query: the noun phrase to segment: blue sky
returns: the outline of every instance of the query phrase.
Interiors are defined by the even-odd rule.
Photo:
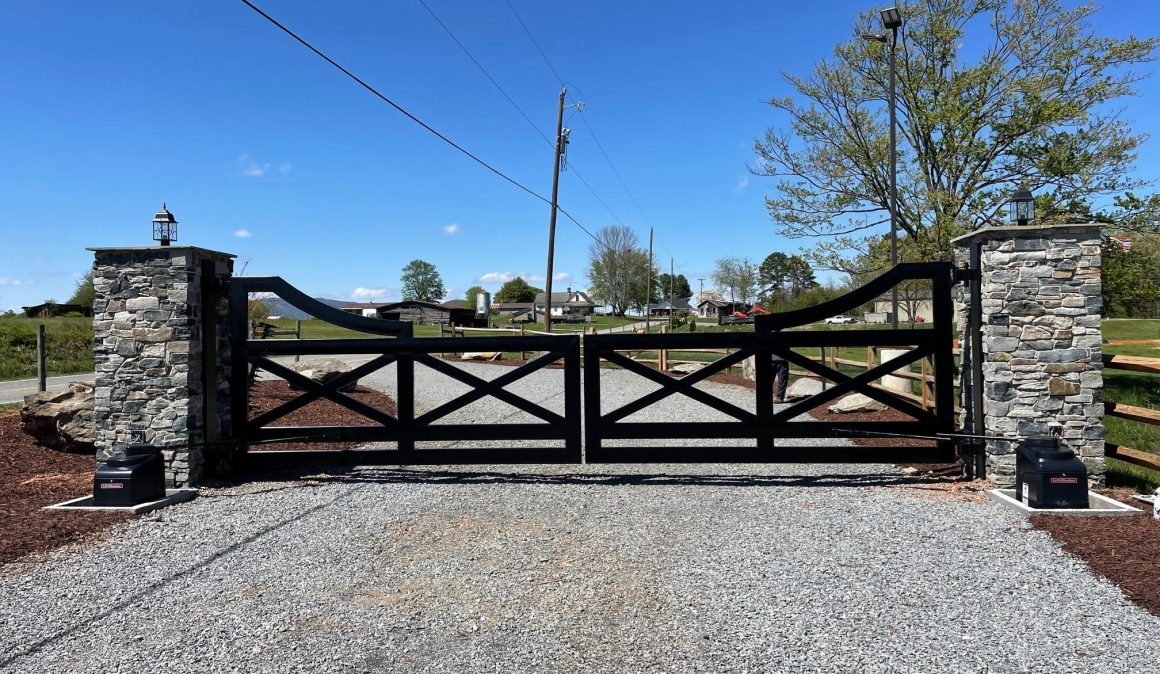
[[[312,295],[343,299],[397,299],[400,269],[414,257],[434,262],[455,297],[477,282],[494,291],[502,279],[519,273],[543,285],[549,208],[479,167],[364,91],[235,0],[167,1],[9,3],[0,26],[1,125],[6,160],[0,167],[0,310],[70,295],[76,277],[92,265],[86,246],[149,245],[151,216],[165,200],[180,221],[179,243],[235,252],[248,274],[279,275]],[[627,195],[579,118],[573,118],[569,159],[617,216],[647,242],[648,222],[656,226],[658,263],[691,277],[707,276],[716,257],[739,254],[759,260],[773,250],[796,251],[800,245],[777,237],[762,204],[770,181],[747,174],[754,136],[781,121],[763,100],[789,94],[780,71],[806,72],[848,33],[862,2],[538,2],[511,0],[554,64],[587,106],[585,114],[641,208]],[[259,5],[434,127],[541,194],[550,191],[552,150],[498,93],[416,0],[371,1],[263,0]],[[548,136],[553,130],[558,83],[502,0],[429,0],[429,4]],[[1160,34],[1160,16],[1151,0],[1114,0],[1099,14],[1099,30],[1115,36]],[[558,286],[583,287],[589,238],[563,218],[556,238]],[[592,231],[615,221],[570,172],[563,173],[560,202]],[[1137,130],[1156,134],[1160,84],[1151,78],[1123,111]],[[1160,177],[1160,141],[1152,140],[1141,151],[1138,166],[1143,177]]]

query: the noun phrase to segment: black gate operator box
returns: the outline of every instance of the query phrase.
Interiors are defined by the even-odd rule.
[[[115,454],[98,466],[94,476],[93,505],[100,507],[127,507],[160,499],[165,497],[164,463],[160,449],[148,446],[131,446],[121,453]]]
[[[1016,470],[1016,497],[1032,508],[1085,508],[1089,507],[1087,475],[1086,467],[1073,451],[1059,448],[1058,438],[1053,436],[1027,438],[1019,448]]]

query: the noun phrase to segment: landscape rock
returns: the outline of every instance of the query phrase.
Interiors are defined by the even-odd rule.
[[[819,380],[803,377],[792,382],[787,389],[786,396],[786,400],[794,400],[806,398],[819,394],[824,390],[822,384]]]
[[[742,361],[742,374],[743,378],[753,381],[756,381],[755,364],[755,356],[750,356]]]
[[[844,397],[828,408],[829,413],[844,413],[871,412],[884,410],[887,406],[880,402],[860,393],[855,393]]]
[[[292,369],[320,384],[324,384],[350,371],[351,367],[345,362],[335,358],[326,358],[299,362],[289,365]],[[338,389],[342,391],[350,391],[357,385],[357,379]],[[304,390],[291,382],[290,387],[295,390]]]
[[[701,363],[681,363],[671,367],[670,371],[675,373],[684,374],[691,374],[704,368],[706,366]]]
[[[20,416],[22,430],[43,446],[58,450],[85,453],[95,452],[94,388],[90,384],[74,382],[67,391],[51,393],[39,393],[25,397]]]
[[[464,361],[473,360],[491,361],[499,359],[502,355],[501,352],[465,352],[461,354],[460,359]]]

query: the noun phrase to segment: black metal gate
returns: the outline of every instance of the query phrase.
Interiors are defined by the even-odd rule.
[[[243,448],[242,460],[247,464],[276,465],[323,460],[386,464],[501,463],[581,462],[580,393],[580,336],[476,337],[433,339],[414,339],[411,322],[384,320],[353,315],[311,299],[278,277],[237,277],[232,282],[231,340],[234,442]],[[273,293],[297,308],[335,325],[386,337],[378,338],[248,340],[246,304],[251,293]],[[483,380],[432,354],[494,350],[538,352],[539,356],[493,380]],[[557,361],[563,361],[565,414],[560,415],[508,391],[504,387]],[[415,412],[415,365],[431,368],[471,387],[468,392],[416,417]],[[464,424],[437,423],[452,413],[489,394],[544,422]],[[322,385],[274,358],[282,355],[374,355],[365,363]],[[318,426],[275,426],[274,422],[322,397],[368,418],[368,425]],[[339,391],[344,386],[392,364],[396,367],[396,415],[369,405]],[[304,390],[303,394],[251,419],[249,411],[249,383],[254,374],[251,368],[265,370]],[[247,452],[249,445],[281,441],[310,442],[394,442],[398,449]],[[527,448],[502,446],[503,441],[562,440],[562,447]],[[467,444],[454,448],[416,449],[416,441],[463,441]],[[472,448],[471,441],[499,441],[501,446]]]
[[[754,332],[587,336],[585,343],[585,440],[587,462],[953,462],[954,448],[950,438],[955,429],[952,382],[954,374],[951,286],[953,269],[949,263],[900,264],[862,287],[835,300],[801,310],[756,317]],[[897,284],[909,281],[928,281],[934,320],[922,329],[861,329],[845,331],[787,330],[844,313],[879,297]],[[797,416],[852,392],[859,392],[911,417],[910,421],[794,421]],[[835,346],[901,347],[908,350],[905,355],[852,376],[802,355],[795,349]],[[895,394],[872,386],[873,381],[929,356],[934,364],[934,411],[928,411]],[[775,412],[773,402],[773,354],[835,384],[818,394]],[[619,352],[727,348],[736,351],[681,379],[675,379]],[[755,412],[750,412],[693,386],[751,356],[755,357]],[[613,410],[602,411],[601,367],[607,361],[660,385],[660,389]],[[682,394],[734,419],[715,422],[664,421],[632,422],[626,418],[674,394]],[[920,436],[935,439],[934,446],[795,446],[785,439],[882,437]],[[604,440],[693,439],[701,438],[754,439],[753,447],[627,446],[605,447]]]
[[[250,464],[285,465],[291,461],[397,464],[464,463],[744,462],[953,462],[955,423],[953,386],[952,265],[940,263],[901,264],[864,286],[837,299],[802,310],[758,317],[753,331],[676,334],[590,334],[583,339],[583,385],[581,381],[581,338],[577,335],[416,339],[410,322],[359,317],[315,301],[277,277],[237,277],[231,285],[232,441]],[[847,312],[879,297],[898,284],[911,282],[927,283],[934,321],[920,329],[789,330]],[[246,307],[250,293],[271,293],[326,322],[383,337],[326,339],[249,340]],[[908,416],[906,421],[825,421],[801,419],[802,414],[856,391]],[[852,375],[801,354],[802,349],[850,346],[906,348],[904,355]],[[678,379],[627,356],[622,351],[722,349],[733,351],[694,373]],[[697,388],[699,382],[754,356],[755,382],[753,412]],[[933,410],[917,405],[872,383],[923,358],[933,363]],[[538,357],[491,380],[482,379],[434,355],[467,351],[539,352]],[[820,393],[780,409],[773,407],[774,355],[832,384]],[[561,360],[565,413],[559,414],[506,390],[505,386]],[[416,417],[414,389],[416,364],[427,367],[469,386],[471,390]],[[538,419],[541,423],[437,424],[451,413],[490,395]],[[325,384],[316,383],[276,358],[305,355],[361,354],[373,358]],[[352,426],[285,426],[272,423],[323,397],[368,418],[368,424]],[[630,421],[630,416],[678,393],[726,415],[727,421]],[[344,394],[340,388],[390,365],[395,365],[397,413],[392,414]],[[659,388],[614,410],[605,410],[601,372],[607,363],[659,384]],[[265,370],[304,390],[301,395],[251,418],[247,387],[255,369]],[[289,441],[396,442],[396,449],[247,452],[249,445]],[[933,440],[928,444],[805,446],[791,442],[799,438],[916,437]],[[751,446],[726,447],[633,445],[608,447],[606,441],[713,439],[753,439]],[[556,447],[528,448],[507,445],[539,440],[555,441]],[[454,442],[456,448],[416,448],[416,441]],[[581,393],[584,399],[584,446],[582,452]]]

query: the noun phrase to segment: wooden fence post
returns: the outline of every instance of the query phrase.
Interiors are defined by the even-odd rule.
[[[42,323],[37,325],[37,369],[38,391],[42,393],[47,390],[46,353],[45,325]]]
[[[668,370],[668,350],[663,348],[658,351],[658,367],[662,372]],[[660,334],[667,334],[669,331],[669,325],[662,325],[660,329]]]
[[[302,320],[296,320],[296,324],[295,335],[297,340],[302,340]],[[296,353],[294,357],[295,362],[300,362],[300,354]]]

